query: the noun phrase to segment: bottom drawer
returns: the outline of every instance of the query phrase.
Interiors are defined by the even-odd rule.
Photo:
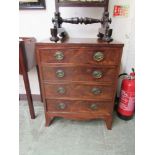
[[[83,112],[89,112],[106,113],[104,112],[108,113],[112,111],[112,108],[113,106],[112,102],[93,101],[88,101],[72,100],[65,100],[54,99],[50,100],[46,100],[46,105],[48,113],[49,112],[78,112],[78,113]]]

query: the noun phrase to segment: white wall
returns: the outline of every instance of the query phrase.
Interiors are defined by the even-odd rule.
[[[134,66],[134,22],[135,24],[134,17],[134,0],[109,0],[109,9],[110,15],[112,18],[112,22],[111,26],[113,29],[113,37],[115,40],[123,42],[125,45],[124,47],[122,60],[121,71],[130,72],[132,66],[133,68]],[[53,0],[46,0],[46,10],[38,10],[20,11],[19,14],[19,20],[20,34],[18,35],[22,36],[31,37],[31,36],[36,37],[37,40],[40,41],[50,37],[50,28],[53,26],[51,20],[54,14],[55,8],[55,1]],[[99,26],[101,25],[97,24],[93,24],[85,26],[86,25],[76,25],[66,24],[64,23],[63,25],[66,29],[70,37],[86,38],[90,37],[91,38],[95,38],[97,34]],[[85,16],[89,17],[100,18],[102,13],[103,13],[103,9],[101,8],[61,8],[60,10],[62,18],[63,17],[85,17]],[[127,17],[112,17],[113,11],[113,6],[116,5],[120,5],[118,4],[124,5],[128,4],[130,9],[129,16]],[[29,73],[31,88],[32,93],[37,94],[39,94],[39,90],[36,71],[34,68],[33,70],[29,72]],[[25,92],[21,75],[19,79],[20,87],[20,93],[25,93]]]

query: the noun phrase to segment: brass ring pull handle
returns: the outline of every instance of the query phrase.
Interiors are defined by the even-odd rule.
[[[65,74],[63,70],[57,70],[56,72],[56,76],[59,78],[61,78],[65,76]]]
[[[91,92],[95,95],[101,94],[102,90],[98,88],[94,87],[95,88],[92,88]]]
[[[65,94],[65,88],[61,87],[60,86],[57,90],[58,94]]]
[[[64,55],[63,52],[59,51],[57,51],[54,55],[55,59],[59,61],[64,59]]]
[[[98,70],[94,70],[96,71],[93,71],[92,75],[94,78],[98,78],[97,79],[102,77],[103,75],[104,74],[100,71]]]
[[[66,108],[66,104],[64,103],[59,103],[58,105],[58,109],[63,110]]]
[[[101,52],[97,52],[93,55],[93,59],[96,61],[102,61],[104,58],[104,54]]]
[[[90,108],[93,110],[97,110],[97,105],[94,103],[90,105]]]

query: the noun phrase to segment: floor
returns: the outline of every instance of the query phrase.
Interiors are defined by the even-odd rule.
[[[43,108],[41,102],[35,102],[34,105],[35,105],[36,119],[32,120],[30,118],[28,109],[26,101],[20,101],[19,111],[20,117],[20,121],[19,125],[20,129],[19,136],[20,136],[19,140],[20,144],[20,155],[134,155],[135,149],[135,143],[134,139],[135,135],[134,131],[135,131],[134,119],[128,121],[124,121],[118,118],[116,114],[114,114],[113,126],[112,130],[107,130],[104,121],[100,120],[82,121],[76,121],[68,120],[60,118],[56,118],[53,123],[50,127],[45,127],[45,122]]]

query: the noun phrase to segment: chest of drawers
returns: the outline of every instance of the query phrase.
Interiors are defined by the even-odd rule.
[[[43,96],[44,106],[45,112],[46,126],[49,126],[52,121],[53,117],[62,117],[66,118],[82,120],[93,119],[103,119],[105,122],[108,129],[111,129],[112,125],[112,116],[115,96],[120,65],[123,47],[123,44],[114,42],[108,43],[103,42],[96,39],[68,39],[59,43],[52,43],[49,41],[40,42],[36,43],[36,55],[37,61],[39,68],[39,74],[41,81],[41,88]]]

